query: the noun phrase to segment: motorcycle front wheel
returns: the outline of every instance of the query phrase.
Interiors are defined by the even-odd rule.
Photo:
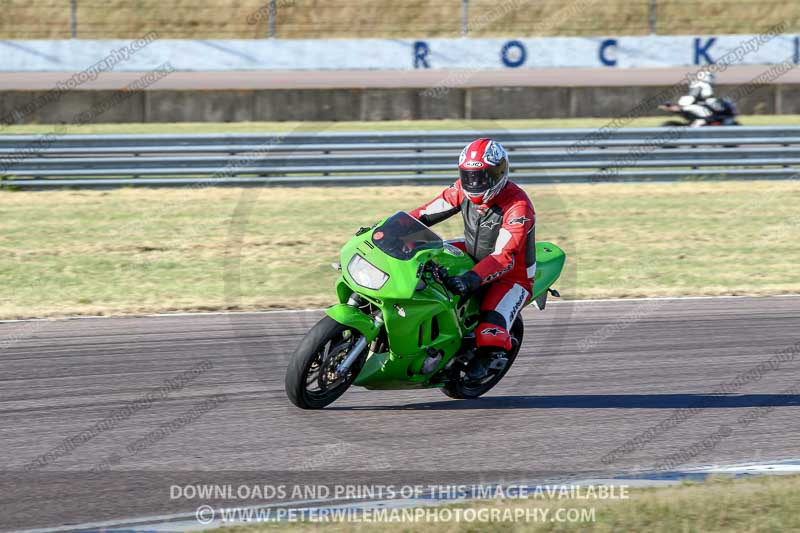
[[[364,362],[366,351],[360,355],[343,376],[335,370],[362,335],[357,330],[346,327],[327,316],[322,319],[308,332],[292,355],[285,376],[285,390],[290,401],[296,406],[303,409],[321,409],[332,403],[346,391],[358,375]]]

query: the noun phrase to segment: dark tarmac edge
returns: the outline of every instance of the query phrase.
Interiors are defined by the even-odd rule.
[[[505,380],[485,398],[475,401],[453,401],[437,391],[349,391],[328,410],[304,413],[289,405],[282,388],[287,358],[304,333],[321,317],[321,311],[184,315],[10,322],[0,323],[0,434],[3,474],[0,478],[0,531],[10,531],[192,512],[200,502],[171,496],[171,487],[204,483],[229,485],[330,484],[439,484],[602,477],[662,468],[800,458],[800,296],[775,297],[570,301],[548,306],[546,313],[525,309],[526,337],[520,356]],[[114,420],[115,414],[160,389],[163,393],[145,407]],[[65,439],[82,435],[63,453]],[[109,472],[87,473],[92,467]],[[229,505],[260,503],[252,500]]]

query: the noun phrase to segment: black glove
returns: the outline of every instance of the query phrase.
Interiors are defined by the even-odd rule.
[[[463,296],[471,293],[478,289],[481,285],[481,280],[480,276],[471,270],[462,275],[449,277],[445,281],[445,286],[451,291],[456,294]]]

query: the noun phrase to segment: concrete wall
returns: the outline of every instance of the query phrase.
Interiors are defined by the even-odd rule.
[[[111,91],[76,91],[63,93],[57,100],[43,103],[39,99],[46,93],[37,91],[0,91],[0,123],[49,123],[93,122],[100,123],[157,122],[312,121],[359,121],[433,119],[506,119],[529,118],[606,117],[624,116],[639,106],[634,114],[646,116],[659,115],[656,105],[662,101],[677,98],[677,94],[670,95],[667,87],[499,87],[441,90],[421,89],[235,90],[205,91],[149,91],[122,93]],[[720,95],[733,94],[741,114],[800,114],[800,92],[797,85],[763,85],[750,94],[736,94],[736,86],[717,88]]]
[[[166,61],[177,71],[319,70],[375,70],[464,69],[472,70],[561,68],[570,67],[603,68],[634,68],[715,65],[760,65],[779,64],[791,57],[796,65],[800,56],[800,36],[793,33],[780,34],[792,24],[783,23],[759,34],[705,35],[645,35],[641,36],[476,38],[384,39],[160,39],[155,31],[133,40],[105,40],[79,39],[55,40],[0,40],[3,60],[0,64],[0,72],[86,72],[94,79],[99,72],[117,71],[144,72],[160,68]],[[499,11],[489,16],[498,17]]]

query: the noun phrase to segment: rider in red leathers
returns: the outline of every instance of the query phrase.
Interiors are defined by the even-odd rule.
[[[485,289],[481,302],[481,320],[475,330],[478,353],[471,361],[467,371],[469,378],[479,379],[486,374],[486,364],[490,356],[512,349],[510,329],[518,314],[531,297],[536,267],[534,228],[536,216],[532,202],[524,191],[508,179],[509,169],[508,155],[499,143],[489,138],[480,138],[467,145],[459,157],[459,179],[430,202],[410,212],[411,216],[430,226],[446,219],[458,212],[462,214],[465,230],[464,241],[450,241],[470,255],[477,262],[473,269],[462,275],[447,278],[446,284],[453,292],[463,295]]]

